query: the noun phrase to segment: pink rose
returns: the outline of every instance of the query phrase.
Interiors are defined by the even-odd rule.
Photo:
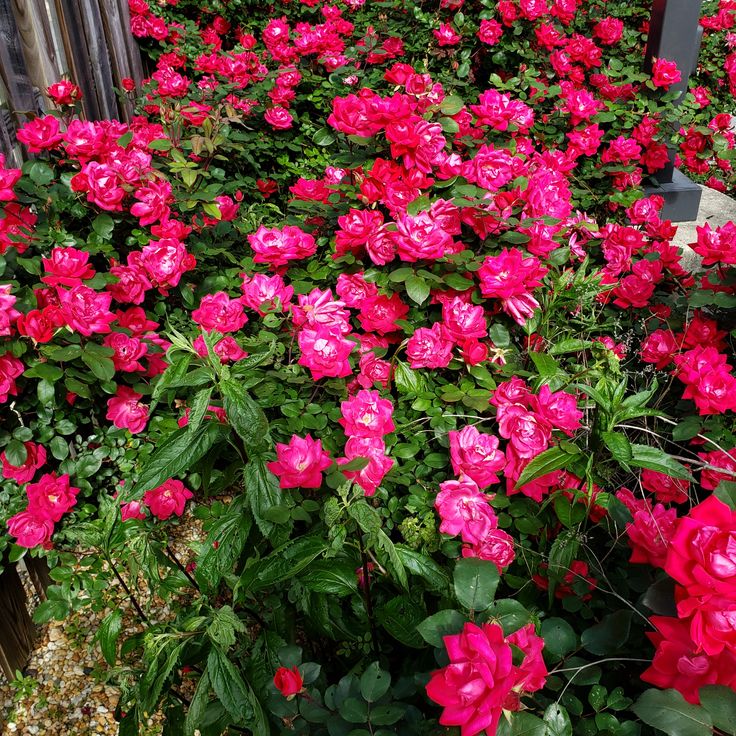
[[[47,87],[47,94],[57,106],[67,105],[72,106],[78,101],[82,99],[82,91],[77,85],[68,80],[61,80]]]
[[[530,411],[518,404],[511,404],[500,407],[497,412],[497,418],[499,429],[499,434],[506,439],[510,439],[510,444],[519,458],[532,459],[548,448],[551,437],[552,429],[548,421],[543,417]]]
[[[316,244],[314,238],[296,226],[286,226],[281,229],[261,226],[256,232],[248,236],[249,244],[255,253],[254,262],[267,264],[272,268],[287,265],[290,260],[297,260],[309,257],[316,252]]]
[[[443,322],[446,333],[458,343],[473,338],[487,337],[487,327],[483,306],[471,304],[461,297],[456,296],[450,300],[443,302],[442,308]]]
[[[447,367],[452,358],[453,342],[447,335],[440,323],[434,323],[432,328],[418,328],[407,342],[407,355],[411,368],[427,368],[434,369]]]
[[[14,480],[19,484],[23,484],[29,482],[34,476],[37,470],[45,464],[47,456],[45,448],[31,441],[23,442],[26,450],[26,460],[19,466],[14,466],[7,460],[5,450],[0,455],[0,460],[2,463],[2,473],[4,478]]]
[[[281,667],[277,670],[273,679],[274,685],[285,698],[290,698],[299,693],[303,688],[303,679],[299,671],[297,665],[291,668]]]
[[[352,370],[349,361],[349,357],[355,346],[355,342],[347,339],[340,333],[322,325],[317,325],[316,329],[302,329],[298,336],[298,342],[301,353],[298,364],[309,368],[314,381],[324,377],[345,377],[351,374]]]
[[[82,285],[78,285],[69,290],[56,288],[62,317],[68,328],[85,336],[107,333],[111,332],[109,324],[117,319],[110,309],[112,294],[104,292],[97,292],[90,288]]]
[[[121,505],[121,520],[124,521],[131,519],[142,520],[146,518],[146,516],[143,505],[140,501],[132,501]]]
[[[435,499],[435,505],[441,520],[439,531],[452,536],[460,535],[463,541],[470,544],[480,543],[498,524],[496,515],[488,502],[490,497],[481,492],[475,482],[467,476],[461,476],[459,480],[449,480],[440,484],[440,490]]]
[[[393,405],[391,401],[381,398],[377,391],[362,390],[348,400],[341,403],[342,418],[338,421],[343,427],[346,434],[350,436],[373,437],[380,437],[393,431],[395,427],[392,419]]]
[[[105,347],[111,348],[114,352],[112,359],[116,370],[128,372],[144,371],[144,366],[138,361],[148,352],[148,344],[137,337],[133,337],[121,332],[114,332],[104,338],[103,343]]]
[[[346,478],[353,480],[364,490],[366,496],[374,495],[386,474],[390,471],[394,464],[394,460],[385,455],[385,443],[381,437],[356,437],[348,438],[345,448],[345,456],[336,460],[340,466],[358,458],[368,459],[368,464],[359,471],[342,470]]]
[[[59,131],[59,120],[50,114],[43,117],[37,117],[27,123],[18,130],[16,136],[19,141],[27,146],[29,153],[38,153],[44,150],[53,149],[63,140],[63,136]]]
[[[60,521],[64,514],[76,505],[76,497],[80,489],[70,485],[70,476],[66,474],[57,477],[56,473],[45,474],[35,483],[29,483],[26,487],[26,492],[28,499],[28,511],[39,517],[45,517],[50,519],[54,522]]]
[[[711,496],[691,510],[689,514],[678,519],[674,534],[671,539],[664,570],[688,591],[689,596],[717,595],[736,600],[736,513],[715,496]]]
[[[393,332],[399,329],[395,322],[404,318],[408,313],[409,307],[403,303],[399,295],[395,293],[390,296],[382,294],[369,298],[362,304],[358,318],[363,329],[368,332],[376,332],[382,335]]]
[[[143,397],[127,386],[119,386],[115,396],[107,401],[108,408],[106,418],[112,421],[116,427],[126,429],[135,434],[144,430],[148,420],[148,407],[138,402]]]
[[[280,275],[269,276],[262,274],[255,274],[251,277],[243,275],[242,289],[243,293],[242,302],[247,306],[256,311],[262,316],[271,311],[284,311],[290,303],[294,293],[293,287],[286,285]]]
[[[459,475],[466,475],[471,479],[481,488],[485,488],[494,483],[499,483],[497,473],[502,470],[506,462],[505,454],[499,448],[499,441],[493,435],[482,433],[474,426],[469,425],[458,431],[450,431],[448,434],[453,471]]]
[[[22,547],[31,548],[39,546],[48,547],[54,530],[54,523],[50,518],[27,511],[23,511],[8,519],[8,530],[11,536],[16,538],[15,543]]]
[[[288,445],[276,443],[277,460],[267,464],[270,471],[279,478],[279,484],[281,489],[294,488],[319,488],[322,484],[322,473],[333,463],[328,453],[324,451],[320,440],[315,440],[308,434],[303,438],[293,435]]]
[[[654,59],[652,70],[652,82],[655,87],[661,87],[666,90],[674,84],[676,84],[682,80],[682,76],[677,66],[676,62],[667,60],[662,58]]]
[[[195,495],[178,480],[169,479],[160,486],[144,493],[143,501],[155,517],[164,521],[174,515],[179,516],[183,514],[186,502]]]
[[[275,106],[268,109],[264,115],[264,119],[274,130],[285,130],[292,127],[294,120],[290,112],[282,106]]]
[[[17,395],[17,387],[14,379],[18,377],[25,371],[24,363],[13,356],[10,352],[6,352],[4,355],[0,355],[0,403],[5,402],[9,395]]]
[[[53,286],[61,285],[71,287],[77,286],[84,280],[94,278],[95,270],[88,264],[89,253],[79,250],[74,247],[53,247],[51,254],[51,258],[41,258],[46,274],[40,278],[42,282]]]
[[[243,310],[243,303],[238,299],[232,299],[224,292],[217,292],[216,294],[202,296],[199,308],[192,312],[192,319],[205,331],[216,331],[222,333],[238,331],[245,325],[248,319]]]

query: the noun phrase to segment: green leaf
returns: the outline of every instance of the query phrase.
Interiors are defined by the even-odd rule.
[[[254,592],[297,576],[328,548],[327,541],[316,534],[312,534],[289,540],[262,559],[246,568],[240,579],[238,586],[247,592]]]
[[[108,213],[100,213],[92,223],[92,228],[96,234],[100,236],[102,239],[107,240],[111,238],[114,228],[114,220]]]
[[[510,720],[502,717],[497,729],[497,736],[548,736],[548,731],[547,726],[544,721],[530,713],[524,711],[521,711],[510,714]]]
[[[405,280],[405,286],[407,294],[412,301],[419,305],[423,304],[429,296],[430,292],[430,288],[426,280],[418,276],[412,275]]]
[[[506,636],[510,635],[524,626],[531,621],[531,614],[521,603],[513,599],[501,599],[494,601],[493,605],[484,613],[488,620],[497,622],[503,629]]]
[[[631,461],[633,456],[632,445],[624,434],[619,432],[611,431],[602,433],[602,438],[614,459],[626,467]]]
[[[736,482],[732,481],[720,481],[713,494],[717,498],[728,506],[732,511],[736,511]]]
[[[52,168],[43,162],[39,161],[33,161],[31,162],[27,162],[23,167],[24,173],[26,173],[35,184],[40,187],[46,187],[54,180],[54,173]]]
[[[229,423],[243,440],[247,452],[258,451],[267,447],[270,443],[268,422],[262,409],[236,381],[226,380],[220,383],[220,389],[223,395],[225,412]]]
[[[452,609],[445,609],[424,619],[416,628],[419,633],[426,642],[435,647],[440,647],[444,646],[443,637],[456,634],[461,631],[467,619],[463,614],[456,610]]]
[[[335,137],[329,128],[324,127],[317,130],[312,139],[315,144],[319,146],[328,146],[335,142]]]
[[[653,470],[675,478],[693,481],[692,476],[688,470],[679,462],[659,448],[646,445],[631,444],[632,457],[628,464],[633,466]]]
[[[543,620],[541,627],[541,635],[545,642],[544,649],[554,657],[561,658],[576,648],[577,644],[577,637],[573,629],[568,622],[561,618],[554,617]]]
[[[686,702],[680,693],[672,689],[663,690],[649,689],[642,694],[631,709],[643,722],[663,732],[669,736],[712,736],[713,721],[711,715],[703,708]]]
[[[207,669],[214,692],[237,726],[253,716],[253,709],[249,699],[247,687],[239,672],[231,662],[219,648],[215,647],[210,651],[207,662]]]
[[[235,644],[237,638],[236,633],[245,633],[246,627],[230,606],[224,606],[214,612],[213,618],[207,628],[207,634],[212,642],[219,647],[226,651]]]
[[[195,692],[186,715],[184,729],[185,736],[194,736],[195,731],[200,727],[203,722],[209,701],[210,689],[210,684],[208,671],[206,667],[200,678]]]
[[[566,468],[571,463],[580,458],[580,455],[567,452],[561,447],[552,447],[537,456],[525,467],[515,485],[516,490],[523,487],[526,484],[549,473]]]
[[[94,476],[100,468],[102,463],[101,457],[96,457],[92,454],[88,454],[79,456],[74,465],[74,473],[77,478],[82,479]]]
[[[102,381],[110,381],[114,377],[115,371],[115,367],[113,361],[108,357],[106,357],[91,349],[91,344],[88,344],[83,351],[81,356],[82,360],[92,372],[95,377]]]
[[[212,392],[212,387],[208,387],[202,389],[196,393],[194,398],[191,403],[190,411],[186,427],[190,433],[195,432],[202,422],[209,406]]]
[[[69,454],[69,444],[62,436],[55,436],[50,440],[49,446],[52,456],[59,461],[63,461]]]
[[[365,700],[371,703],[378,701],[386,694],[391,684],[391,675],[381,668],[378,661],[369,664],[360,679],[360,688],[361,694]]]
[[[508,330],[502,323],[494,323],[489,330],[489,337],[496,347],[503,348],[509,347],[511,344],[511,338]]]
[[[117,655],[117,641],[122,629],[122,610],[116,609],[106,616],[100,624],[97,634],[97,636],[103,656],[108,664],[112,667],[115,666]]]
[[[454,584],[455,594],[460,604],[470,611],[483,611],[492,605],[497,587],[500,579],[500,574],[495,563],[477,558],[465,558],[457,561],[454,572]]]
[[[736,736],[736,693],[729,687],[721,685],[707,685],[699,689],[700,705],[710,714],[714,726],[730,736]]]
[[[284,499],[277,478],[269,471],[263,458],[255,457],[248,462],[244,469],[243,476],[247,499],[257,525],[262,534],[268,537],[274,528],[274,523],[268,520],[265,515],[272,507],[281,505]]]
[[[583,631],[581,638],[582,646],[591,653],[602,656],[612,655],[621,649],[629,637],[632,614],[631,610],[620,610],[604,617],[601,622]]]
[[[559,355],[571,352],[578,352],[586,349],[590,347],[594,344],[592,341],[580,339],[572,338],[568,339],[562,340],[551,346],[548,352],[551,355]]]
[[[394,379],[396,383],[397,388],[400,393],[408,395],[415,395],[420,393],[424,388],[424,382],[420,374],[412,369],[405,363],[401,361],[397,361],[395,369]]]
[[[440,106],[440,110],[443,115],[450,116],[457,114],[464,106],[464,101],[460,96],[454,95],[449,95],[445,97]]]
[[[148,143],[148,148],[152,150],[159,151],[169,151],[172,147],[172,142],[167,138],[160,138],[152,141]]]
[[[416,600],[404,595],[395,597],[376,609],[376,617],[381,626],[394,638],[406,646],[419,649],[423,648],[422,638],[418,631],[418,627],[423,621],[426,613],[422,606],[417,605]]]
[[[449,588],[450,578],[446,571],[429,556],[413,550],[403,545],[397,544],[395,546],[396,552],[404,567],[410,572],[423,578],[428,583],[428,587],[432,590],[439,591]]]
[[[355,570],[356,566],[355,562],[330,559],[332,560],[322,560],[314,562],[300,578],[300,582],[311,591],[322,593],[328,593],[333,595],[342,596],[358,593],[357,576]]]
[[[546,708],[543,719],[547,729],[547,736],[572,736],[572,725],[568,714],[565,708],[554,702]]]
[[[210,529],[202,552],[198,558],[194,574],[201,587],[207,590],[212,590],[216,589],[223,577],[231,572],[242,553],[252,525],[252,517],[245,512],[246,498],[242,495],[232,501],[226,512],[214,522]]]
[[[7,462],[16,467],[22,466],[27,461],[27,450],[24,443],[12,438],[5,448],[5,453]]]
[[[228,428],[216,421],[207,421],[193,433],[188,432],[186,427],[175,432],[164,441],[153,454],[139,476],[138,481],[129,493],[123,493],[125,501],[140,497],[145,491],[158,487],[167,480],[187,470],[209,453],[215,445],[227,436]]]

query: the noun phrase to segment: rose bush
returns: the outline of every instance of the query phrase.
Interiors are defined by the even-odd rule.
[[[19,169],[0,169],[0,377],[3,540],[9,562],[25,554],[46,556],[55,582],[36,616],[41,622],[83,607],[108,609],[97,637],[120,695],[120,733],[135,734],[151,713],[162,710],[168,734],[301,733],[346,736],[440,733],[617,735],[734,733],[736,478],[733,225],[698,228],[695,267],[686,269],[659,199],[641,189],[677,146],[682,166],[725,191],[732,188],[733,137],[727,90],[734,90],[733,2],[705,3],[702,65],[677,109],[668,88],[682,72],[665,59],[642,65],[648,4],[570,0],[300,3],[170,2],[159,7],[131,0],[131,29],[151,55],[151,74],[140,90],[126,79],[121,94],[137,95],[139,114],[129,123],[83,120],[74,113],[80,90],[64,80],[47,91],[56,109],[23,125],[18,138],[34,156]],[[200,531],[184,555],[175,549],[181,524],[196,519]],[[137,619],[137,634],[123,637],[123,599]]]

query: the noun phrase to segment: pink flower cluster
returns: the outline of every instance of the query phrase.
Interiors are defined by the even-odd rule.
[[[736,688],[736,512],[712,494],[672,525],[664,568],[676,583],[677,618],[654,616],[651,620],[658,631],[648,635],[656,649],[652,664],[642,675],[642,679],[662,688],[675,688],[691,703],[699,703],[699,689],[705,685],[718,684]],[[732,458],[729,464],[736,465]]]
[[[17,545],[28,548],[40,546],[50,548],[54,525],[76,505],[79,489],[70,485],[69,474],[59,476],[55,473],[46,473],[35,483],[28,483],[25,488],[28,501],[27,508],[8,519],[8,531],[16,540]],[[3,457],[3,474],[7,477],[33,477],[34,472],[45,462],[45,453],[41,447],[28,447],[33,443],[26,443],[28,457],[22,469],[9,468]],[[6,475],[6,468],[12,471],[12,475]]]
[[[269,470],[279,478],[280,489],[294,488],[319,488],[322,484],[322,472],[332,465],[332,460],[327,452],[323,450],[321,440],[315,440],[308,434],[303,438],[293,435],[288,445],[280,443],[276,444],[277,460],[267,464]]]
[[[426,687],[428,697],[443,707],[440,723],[445,726],[459,726],[461,736],[476,736],[482,732],[494,736],[503,710],[514,711],[521,709],[520,699],[523,694],[534,692],[544,687],[548,673],[542,655],[544,641],[535,633],[533,624],[528,624],[507,637],[497,623],[478,625],[468,622],[461,633],[443,637],[450,662],[447,666],[434,672]],[[512,646],[524,655],[519,664],[514,664]]]
[[[462,553],[464,557],[475,557],[493,562],[500,571],[512,563],[515,557],[513,536],[498,528],[498,518],[489,503],[490,497],[480,491],[475,482],[462,474],[458,480],[450,480],[440,484],[440,490],[435,500],[435,505],[441,520],[439,531],[452,536],[460,535],[464,544]]]
[[[345,447],[345,456],[337,459],[338,465],[344,465],[361,458],[368,461],[364,468],[357,470],[342,470],[347,478],[355,481],[364,491],[366,496],[374,495],[385,476],[394,465],[394,460],[387,457],[384,436],[395,430],[392,417],[394,405],[387,399],[381,398],[379,391],[363,389],[341,404],[342,417],[339,421],[348,437]]]

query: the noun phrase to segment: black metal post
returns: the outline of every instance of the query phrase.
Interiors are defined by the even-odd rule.
[[[687,90],[690,76],[696,69],[702,33],[699,23],[702,0],[653,0],[645,62],[645,71],[651,71],[654,58],[662,58],[676,63],[682,77],[681,81],[671,87],[671,91],[679,93],[679,97],[673,104],[677,104]],[[647,194],[661,194],[665,199],[663,217],[677,222],[697,220],[702,189],[674,167],[675,150],[670,149],[669,163],[654,175],[658,186],[645,187]]]

